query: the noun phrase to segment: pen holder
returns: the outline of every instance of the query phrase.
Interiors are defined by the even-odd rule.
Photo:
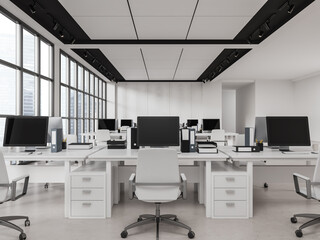
[[[256,143],[256,146],[258,146],[261,152],[262,150],[263,152],[263,143]]]
[[[62,149],[66,149],[67,145],[67,142],[62,142]]]

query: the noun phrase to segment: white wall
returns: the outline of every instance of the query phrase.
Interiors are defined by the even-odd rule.
[[[307,79],[298,81],[293,83],[294,87],[294,92],[295,100],[294,105],[298,115],[305,115],[309,117],[309,123],[311,138],[311,140],[316,141],[320,141],[320,107],[319,109],[320,101],[320,75]]]
[[[294,105],[294,99],[293,82],[289,80],[287,81],[277,81],[266,80],[262,81],[255,81],[255,112],[256,116],[289,115],[293,115],[297,114]]]
[[[222,90],[222,123],[223,129],[228,132],[236,132],[236,90],[227,89],[223,89],[225,90]]]
[[[189,118],[195,118],[199,119],[206,118],[221,118],[222,112],[221,108],[222,104],[222,88],[221,83],[187,83],[118,83],[118,118],[128,118],[136,120],[137,116],[158,115],[165,115],[180,116],[180,122],[185,122]]]
[[[247,127],[254,127],[255,115],[255,83],[253,83],[244,86],[236,90],[236,96],[236,132],[243,134],[244,132],[244,128]]]

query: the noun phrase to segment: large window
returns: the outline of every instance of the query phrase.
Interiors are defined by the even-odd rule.
[[[0,11],[0,145],[2,145],[4,132],[5,117],[15,115],[38,116],[51,116],[53,108],[53,58],[53,46],[50,42],[9,14]]]
[[[74,134],[78,135],[78,140],[79,142],[82,138],[83,133],[96,131],[98,118],[106,118],[106,93],[105,95],[107,86],[106,82],[101,79],[62,51],[60,57],[60,64],[61,94],[60,105],[61,115],[63,119],[63,127],[64,135],[70,134]]]

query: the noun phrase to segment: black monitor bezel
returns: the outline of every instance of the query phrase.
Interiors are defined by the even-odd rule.
[[[306,116],[267,116],[266,118],[267,134],[268,142],[268,146],[311,146],[310,131],[308,117]],[[274,119],[276,118],[281,119],[298,118],[302,118],[306,119],[306,126],[308,131],[307,132],[308,143],[306,145],[296,144],[289,144],[291,145],[285,144],[278,144],[280,143],[275,144],[272,142],[272,138],[271,138],[270,137],[269,124],[270,124],[269,121],[270,119]],[[271,141],[270,143],[270,139],[271,139]]]
[[[48,125],[49,117],[39,116],[13,116],[9,117],[6,117],[5,132],[4,131],[3,146],[6,147],[34,147],[38,146],[40,147],[47,146],[48,130]],[[7,142],[6,140],[8,132],[7,133],[8,123],[8,119],[42,119],[46,120],[46,124],[45,139],[43,144],[9,144],[5,143]]]
[[[117,130],[116,123],[116,119],[98,119],[98,130],[101,130],[106,129],[110,131],[116,131]],[[114,129],[100,128],[99,127],[100,123],[99,125],[99,121],[105,121],[106,120],[110,120],[114,121]]]
[[[207,119],[202,119],[202,127],[203,129],[202,130],[206,131],[217,130],[221,129],[221,123],[220,119],[216,118],[205,118]],[[206,121],[207,120],[212,120],[216,121],[216,119],[219,123],[219,128],[207,129],[205,129],[204,125],[205,127],[204,121]]]
[[[187,119],[187,128],[188,127],[197,126],[199,124],[199,120],[197,119]],[[196,125],[192,125],[190,126],[188,123],[190,121],[197,121],[197,124]]]
[[[121,119],[120,122],[120,127],[126,126],[131,127],[133,126],[133,120],[131,119]],[[122,121],[130,121],[131,123],[131,125],[130,126],[126,125],[122,125]]]

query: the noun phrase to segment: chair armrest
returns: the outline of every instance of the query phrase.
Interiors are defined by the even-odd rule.
[[[186,177],[184,173],[182,173],[180,174],[181,182],[182,183],[180,189],[182,194],[182,198],[185,199],[187,198],[187,181]]]
[[[20,177],[19,177],[12,180],[11,187],[11,200],[14,201],[25,195],[26,195],[28,187],[29,179],[29,175],[25,175]],[[20,181],[24,179],[24,184],[22,193],[19,195],[15,195],[17,194],[16,191],[17,182],[19,182]]]
[[[134,198],[135,192],[135,180],[136,174],[134,173],[132,173],[129,179],[129,199],[133,200],[132,199]]]
[[[310,178],[307,177],[296,173],[294,173],[293,176],[295,189],[297,194],[298,194],[304,197],[304,198],[311,199],[311,182]],[[306,182],[306,186],[307,194],[301,193],[299,185],[299,183],[298,179],[301,179],[305,181]]]

